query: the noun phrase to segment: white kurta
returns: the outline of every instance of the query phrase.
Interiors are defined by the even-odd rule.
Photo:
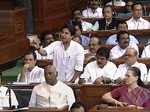
[[[130,43],[128,47],[124,49],[120,48],[120,46],[118,45],[114,46],[110,51],[110,59],[116,59],[122,56],[123,56],[126,51],[127,48],[135,48],[133,49],[137,50],[138,54],[139,53],[138,46],[137,45],[132,43],[131,45]]]
[[[29,71],[25,73],[27,74],[24,76],[26,76],[23,82],[28,83],[26,84],[33,83],[40,83],[45,81],[44,71],[45,70],[37,66],[36,66],[31,70],[33,71]],[[19,74],[17,79],[19,79],[17,81],[19,82],[21,75],[22,74]]]
[[[150,58],[150,45],[149,45],[147,46],[143,49],[143,51],[141,57],[144,58]]]
[[[147,73],[147,68],[145,64],[136,62],[136,63],[132,65],[132,67],[136,67],[140,69],[141,73],[141,79],[143,82],[147,81],[148,76]],[[128,68],[130,68],[126,65],[128,64],[120,64],[118,67],[117,72],[116,70],[115,77],[116,79],[120,77],[123,78],[124,78]]]
[[[118,44],[117,39],[117,34],[114,34],[109,37],[108,38],[106,41],[106,44],[111,45],[117,45]],[[130,43],[130,44],[134,43],[135,44],[139,44],[139,42],[133,35],[129,35]]]
[[[91,8],[88,8],[82,11],[82,13],[83,17],[88,18],[102,18],[103,16],[102,12],[102,8],[98,7],[95,11],[94,13]]]
[[[85,79],[87,83],[93,83],[97,78],[102,76],[112,79],[114,79],[114,75],[117,69],[116,65],[113,63],[109,61],[107,63],[103,68],[98,67],[97,63],[98,62],[94,61],[88,64],[87,65],[84,70],[84,72],[81,76],[80,78],[84,78]]]
[[[53,54],[54,58],[53,56],[53,63],[56,68],[56,69],[58,73],[58,80],[65,81],[69,81],[73,78],[75,71],[75,70],[80,71],[84,70],[83,69],[84,57],[84,49],[80,44],[76,42],[71,40],[70,45],[67,49],[68,50],[65,50],[62,42],[60,41],[56,41],[51,44],[46,48],[45,48],[48,54],[49,55]]]
[[[30,107],[55,107],[60,108],[64,106],[69,105],[70,108],[71,106],[75,101],[74,93],[73,92],[71,88],[62,82],[60,81],[58,81],[56,85],[52,86],[46,83],[42,83],[34,87],[29,104]]]
[[[8,88],[3,86],[0,86],[0,108],[5,107],[9,107],[9,93],[7,92]],[[18,102],[16,98],[15,93],[14,94],[13,90],[11,90],[11,96],[12,106],[18,107],[16,106],[18,106]]]
[[[132,17],[132,18],[127,21],[129,31],[130,30],[142,29],[140,30],[144,29],[150,29],[150,22],[146,20],[141,17],[140,19],[136,20]]]

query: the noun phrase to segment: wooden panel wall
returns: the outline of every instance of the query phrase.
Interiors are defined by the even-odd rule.
[[[54,31],[59,29],[61,27],[68,21],[72,14],[72,11],[81,7],[82,7],[83,1],[84,0],[32,0],[33,12],[34,18],[33,16],[34,22],[35,33],[39,33],[43,31],[48,30]]]
[[[0,65],[9,62],[18,58],[22,56],[28,48],[28,41],[26,37],[26,10],[24,9],[17,9],[13,10],[1,10],[0,13]]]

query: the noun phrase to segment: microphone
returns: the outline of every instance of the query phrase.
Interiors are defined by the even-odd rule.
[[[11,93],[11,88],[12,82],[10,82],[8,88],[6,92],[6,96],[8,93],[9,97],[9,108],[7,109],[11,110],[15,108],[15,106],[12,106]]]

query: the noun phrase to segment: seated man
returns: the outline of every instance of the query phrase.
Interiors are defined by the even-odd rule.
[[[84,16],[82,17],[89,18],[102,18],[103,17],[102,12],[102,8],[101,8],[98,6],[99,2],[98,0],[89,0],[89,5],[90,5],[87,9],[83,10],[82,15]]]
[[[125,17],[128,18],[126,17],[131,17],[132,15],[132,11],[131,7],[133,4],[134,3],[133,0],[127,0],[126,3],[123,13],[122,11],[117,13],[117,17],[123,17],[121,18]]]
[[[150,29],[150,22],[142,18],[142,4],[138,3],[134,3],[132,6],[132,18],[127,21],[128,27],[129,30],[144,29]]]
[[[38,40],[38,37],[34,39],[33,43],[33,45],[35,41],[38,41],[39,41],[44,48],[51,44],[51,43],[55,41],[54,36],[50,31],[46,31],[44,32],[40,35],[40,39]],[[43,56],[41,54],[40,55],[36,49],[35,51],[37,58],[37,60],[52,59],[53,59],[53,55]],[[32,47],[32,42],[30,46]]]
[[[0,108],[7,107],[11,106],[9,104],[9,92],[8,88],[1,85],[0,86]],[[17,107],[18,106],[18,102],[16,98],[15,93],[14,94],[13,90],[10,91],[11,95],[11,104],[13,108],[13,106]]]
[[[87,0],[89,1],[89,5],[90,5],[87,9],[83,10],[82,13],[83,17],[88,18],[102,18],[103,17],[102,12],[102,8],[101,8],[98,6],[99,2],[98,0]],[[84,21],[82,20],[81,22],[83,31],[97,31],[99,26],[98,21],[92,23],[90,22]]]
[[[138,47],[137,45],[133,43],[129,43],[129,33],[126,31],[120,31],[119,33],[118,31],[117,38],[118,44],[111,49],[110,54],[110,58],[111,60],[116,59],[123,58],[124,57],[124,53],[125,53],[127,48],[134,48],[138,51],[136,52],[139,52]]]
[[[27,84],[30,83],[40,83],[45,81],[44,73],[44,69],[40,68],[41,67],[36,66],[36,56],[35,52],[30,51],[26,53],[24,57],[24,65],[22,69],[20,74],[19,75],[17,79],[19,79],[16,81],[21,82],[26,82]]]
[[[80,81],[78,82],[83,83],[81,82],[90,83],[101,84],[109,82],[114,79],[114,75],[117,69],[116,65],[113,63],[109,61],[108,62],[109,56],[109,49],[104,47],[100,47],[102,48],[99,48],[96,54],[96,61],[91,62],[88,64],[86,66],[84,70],[84,72],[80,77]]]
[[[108,38],[106,41],[106,44],[113,45],[119,44],[118,43],[117,38],[117,34],[114,34],[109,37]],[[127,31],[128,30],[128,26],[126,22],[122,21],[118,23],[120,24],[117,25],[117,29],[115,30],[122,31]],[[139,42],[133,35],[129,35],[129,44],[135,43],[133,44],[139,44]]]
[[[141,80],[146,83],[145,81],[147,81],[147,77],[148,77],[147,73],[147,69],[145,64],[137,62],[138,55],[137,51],[133,48],[128,48],[125,53],[125,62],[126,63],[122,64],[119,65],[117,70],[114,76],[117,78],[115,79],[120,78],[122,80],[124,78],[128,68],[131,67],[136,67],[140,69],[141,73]]]
[[[116,29],[117,25],[118,25],[119,21],[114,18],[113,17],[113,8],[110,6],[104,6],[102,13],[103,13],[104,18],[98,21],[99,25],[99,30],[109,30]]]
[[[127,72],[125,76],[124,82],[125,80],[125,86],[120,87],[115,89],[114,90],[103,95],[103,97],[102,97],[106,102],[123,107],[125,106],[139,108],[139,109],[146,108],[150,108],[150,91],[147,89],[143,88],[144,85],[142,81],[141,80],[141,73],[139,69],[135,67],[130,67]]]
[[[79,102],[74,102],[76,103],[73,103],[70,109],[70,112],[85,112],[84,106]]]
[[[142,58],[150,58],[150,45],[147,45],[143,50],[141,57]]]
[[[81,11],[80,10],[77,10],[73,11],[73,16],[72,14],[73,18],[72,19],[68,21],[67,25],[70,29],[74,30],[75,25],[77,24],[81,24],[82,16]]]
[[[85,48],[87,48],[89,45],[90,37],[88,37],[82,34],[82,26],[80,24],[76,24],[74,30],[75,28],[75,36],[78,36],[80,39],[80,44]]]
[[[30,107],[50,107],[59,108],[63,108],[63,107],[68,105],[70,108],[71,106],[75,101],[74,93],[73,92],[71,88],[62,82],[58,80],[57,79],[57,75],[56,68],[52,65],[48,65],[47,67],[46,65],[44,72],[45,72],[45,76],[46,82],[40,84],[34,87],[29,104]]]
[[[85,50],[85,57],[84,64],[86,64],[90,62],[95,60],[96,58],[96,53],[99,48],[101,43],[100,39],[96,37],[93,37],[90,39],[89,48],[88,50]]]

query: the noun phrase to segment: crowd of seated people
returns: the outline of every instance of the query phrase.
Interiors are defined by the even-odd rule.
[[[32,50],[26,53],[24,57],[24,61],[23,66],[17,80],[19,82],[24,82],[28,84],[33,83],[41,83],[34,87],[29,104],[29,107],[46,107],[61,108],[68,105],[71,112],[85,112],[84,108],[81,103],[76,103],[74,94],[72,89],[68,85],[73,83],[78,84],[92,84],[101,85],[111,83],[122,84],[126,85],[105,94],[102,98],[108,103],[111,103],[115,105],[124,106],[135,107],[139,108],[150,107],[150,92],[142,86],[145,84],[150,84],[150,69],[146,67],[145,63],[140,63],[136,60],[140,57],[143,58],[150,58],[150,45],[146,45],[141,55],[137,45],[141,42],[127,31],[129,30],[146,29],[150,29],[150,22],[142,18],[142,5],[139,3],[129,3],[133,1],[128,0],[125,6],[125,2],[121,0],[117,3],[117,0],[115,5],[123,6],[128,7],[126,6],[130,5],[130,7],[127,11],[122,13],[131,13],[127,16],[132,18],[126,21],[117,20],[114,15],[114,10],[111,2],[101,8],[97,5],[99,5],[97,0],[90,0],[88,7],[83,10],[75,10],[73,13],[73,17],[70,21],[66,22],[66,24],[59,32],[59,39],[55,41],[55,37],[52,32],[44,32],[39,38],[41,43],[36,41],[40,41],[36,39],[31,43]],[[118,32],[106,38],[106,42],[102,42],[99,37],[95,37],[91,35],[84,35],[82,31],[87,31],[89,32],[96,31],[99,30],[109,30],[107,31],[115,30]],[[36,65],[37,59],[42,60],[49,59],[53,60],[53,65],[49,65],[44,68],[41,68]],[[102,18],[93,23],[90,23],[83,18]],[[116,65],[115,60],[119,60],[120,58],[126,61],[120,65]],[[111,49],[101,45],[114,45]],[[18,105],[17,101],[14,101],[13,105],[17,106]],[[13,91],[12,97],[16,100]],[[2,89],[5,89],[4,94],[7,90],[1,86]],[[0,106],[7,106],[9,105],[1,105]],[[1,96],[8,96],[5,94]],[[121,17],[121,15],[117,14]]]

